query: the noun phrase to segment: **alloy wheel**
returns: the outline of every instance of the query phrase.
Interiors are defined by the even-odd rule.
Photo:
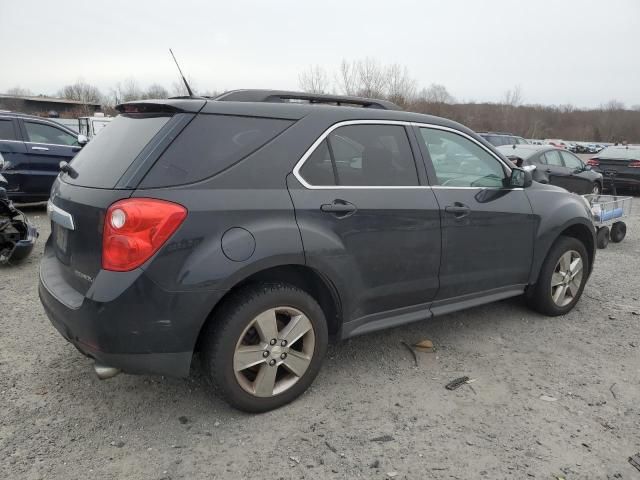
[[[598,183],[594,183],[592,190],[592,194],[596,195],[600,194],[600,187]]]
[[[294,385],[306,372],[311,362],[315,347],[315,333],[312,323],[304,313],[292,307],[280,306],[265,311],[253,318],[238,340],[234,351],[233,366],[236,379],[243,390],[252,395],[259,397],[270,397],[283,393]]]
[[[555,304],[561,308],[571,303],[577,296],[582,283],[583,273],[583,261],[581,256],[576,250],[569,250],[560,257],[557,263],[551,278],[551,296]]]

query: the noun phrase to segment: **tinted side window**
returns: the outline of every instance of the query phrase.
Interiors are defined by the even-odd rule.
[[[169,147],[152,168],[140,185],[143,188],[170,186],[195,182],[212,176],[231,166],[260,148],[291,125],[293,121],[268,118],[199,114],[184,130]]]
[[[77,141],[76,137],[58,128],[43,124],[34,122],[25,121],[24,125],[26,129],[29,142],[54,144],[59,145],[77,145]]]
[[[561,152],[562,157],[564,161],[565,166],[571,169],[582,169],[584,166],[582,162],[576,157],[570,153],[568,152]]]
[[[8,119],[0,119],[0,140],[16,140],[15,132],[14,131],[13,124],[12,120]]]
[[[465,137],[448,131],[426,128],[421,128],[421,138],[424,142],[427,149],[437,177],[438,184],[443,186],[462,187],[503,187],[503,181],[506,177],[506,173],[500,161],[478,145]]]
[[[300,170],[300,174],[305,181],[310,184],[316,186],[332,186],[336,185],[334,170],[326,138],[314,151],[307,159]]]
[[[409,141],[404,127],[396,125],[352,125],[338,128],[327,137],[333,156],[336,168],[339,185],[350,186],[415,186],[419,184],[417,171]]]
[[[564,166],[559,152],[558,150],[552,150],[544,153],[545,159],[546,157],[546,162],[548,165],[559,166]]]

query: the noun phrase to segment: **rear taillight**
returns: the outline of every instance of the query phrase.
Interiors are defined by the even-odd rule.
[[[591,166],[599,166],[599,160],[595,158],[594,158],[587,160],[587,164]]]
[[[640,168],[640,161],[638,160],[632,160],[629,164],[628,166],[632,168]]]
[[[104,223],[103,235],[102,268],[106,270],[117,271],[129,271],[141,265],[153,255],[167,240],[176,230],[184,220],[187,214],[186,208],[178,204],[162,200],[147,198],[133,198],[115,202],[108,208]]]

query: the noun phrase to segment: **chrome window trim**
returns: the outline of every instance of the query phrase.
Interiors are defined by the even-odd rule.
[[[294,167],[292,172],[294,176],[306,189],[315,190],[366,189],[426,189],[435,188],[458,189],[501,189],[505,187],[453,187],[437,185],[395,186],[360,186],[338,185],[311,185],[301,176],[300,171],[306,161],[313,153],[318,146],[335,130],[343,126],[358,125],[396,125],[401,126],[430,128],[447,131],[460,135],[472,141],[497,160],[507,169],[509,175],[512,169],[498,156],[489,150],[481,143],[467,134],[458,130],[452,128],[439,125],[417,122],[389,120],[349,120],[336,123],[323,132],[306,151]]]
[[[21,140],[6,140],[0,139],[0,142],[4,142],[19,143],[26,144],[54,146],[61,147],[67,147],[80,149],[83,147],[75,145],[59,144],[54,144],[38,142],[25,141]]]
[[[52,221],[57,223],[63,227],[71,230],[75,230],[75,226],[73,218],[71,214],[58,207],[49,200],[47,203],[47,212],[49,216]]]

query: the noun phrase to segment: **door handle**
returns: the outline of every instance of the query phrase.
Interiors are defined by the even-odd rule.
[[[453,205],[445,206],[445,211],[450,214],[452,214],[458,219],[462,218],[468,215],[471,211],[470,207],[461,203],[457,202]]]
[[[545,172],[548,173],[552,173],[552,170],[550,169],[546,169]]]
[[[31,149],[37,151],[49,151],[49,148],[43,147],[32,146]]]
[[[332,213],[338,217],[343,218],[351,215],[357,211],[357,207],[353,204],[344,200],[339,199],[335,199],[331,204],[322,204],[320,208],[321,211],[324,212]]]

